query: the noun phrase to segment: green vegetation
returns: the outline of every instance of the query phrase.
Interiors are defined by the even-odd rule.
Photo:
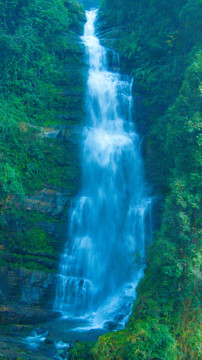
[[[200,346],[200,300],[199,296],[200,272],[200,226],[199,222],[201,161],[200,157],[201,131],[200,115],[201,77],[200,24],[201,0],[177,0],[173,1],[157,0],[101,0],[100,19],[100,32],[106,45],[117,50],[121,54],[123,71],[130,72],[134,78],[134,96],[136,104],[136,121],[139,132],[144,136],[143,146],[146,176],[153,185],[153,192],[162,199],[162,211],[157,214],[159,226],[147,256],[147,270],[138,287],[133,312],[125,330],[115,332],[101,336],[96,344],[78,343],[70,352],[69,359],[120,360],[195,360],[201,359]],[[0,264],[12,268],[24,267],[33,270],[55,271],[57,264],[57,257],[60,250],[64,223],[61,213],[54,214],[51,206],[57,195],[68,189],[67,202],[75,193],[79,183],[78,126],[83,115],[83,100],[85,73],[82,57],[83,52],[78,36],[82,31],[84,19],[83,7],[72,0],[0,0],[0,94]],[[38,201],[41,211],[33,205]],[[93,1],[83,0],[87,5]],[[28,211],[31,202],[32,209]]]
[[[76,342],[74,346],[71,349],[70,347],[70,352],[68,356],[69,360],[93,360],[94,358],[92,352],[94,344],[95,345],[94,343],[82,342]]]
[[[80,114],[74,113],[74,105],[78,108],[78,102],[81,102],[81,96],[75,86],[82,86],[80,77],[69,75],[70,69],[66,69],[68,65],[72,67],[76,62],[79,67],[81,51],[77,42],[75,31],[82,31],[83,12],[77,4],[71,1],[49,0],[43,1],[37,0],[30,2],[25,0],[21,1],[16,0],[11,2],[1,1],[0,26],[1,49],[0,70],[2,75],[0,83],[1,94],[1,104],[0,111],[1,121],[0,126],[1,166],[5,167],[5,172],[1,176],[2,190],[5,196],[15,193],[18,187],[18,194],[26,193],[30,185],[30,178],[34,184],[42,174],[45,161],[40,137],[35,126],[56,125],[56,117],[59,113],[71,117],[71,111],[79,117]],[[65,91],[74,92],[76,100],[65,96]]]
[[[75,126],[79,125],[83,116],[83,96],[85,80],[85,71],[83,57],[83,50],[78,36],[82,34],[85,17],[83,7],[73,0],[14,0],[10,1],[2,0],[0,4],[0,70],[1,74],[0,83],[0,220],[0,247],[1,251],[0,264],[18,267],[22,266],[32,269],[37,268],[43,270],[55,269],[57,265],[56,259],[61,243],[56,236],[63,224],[63,219],[58,220],[58,216],[47,215],[48,208],[44,211],[33,208],[33,211],[27,211],[27,201],[34,201],[43,189],[55,194],[67,192],[69,198],[77,191],[79,180],[80,167],[77,135],[67,136]],[[43,256],[54,254],[54,261],[47,260],[39,261],[39,254]],[[56,227],[55,233],[45,232],[49,222]],[[43,197],[39,199],[41,203],[54,201],[53,196],[50,200]]]
[[[143,151],[144,150],[146,176],[153,185],[154,194],[163,199],[162,211],[158,216],[159,228],[154,237],[154,242],[148,251],[146,275],[139,285],[132,315],[124,331],[120,331],[102,336],[89,352],[89,358],[100,360],[175,360],[196,360],[201,358],[200,345],[200,264],[201,260],[200,251],[200,179],[201,167],[200,148],[201,142],[200,131],[201,63],[202,59],[199,40],[201,35],[200,28],[201,2],[197,0],[179,0],[175,1],[143,0],[103,0],[101,4],[100,17],[100,30],[103,41],[107,46],[114,48],[121,54],[123,70],[131,73],[134,77],[134,96],[136,103],[136,121],[139,131],[144,137]],[[85,359],[81,357],[77,345],[78,359]]]

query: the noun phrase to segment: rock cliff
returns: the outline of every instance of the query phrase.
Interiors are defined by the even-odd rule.
[[[80,177],[79,141],[81,136],[80,125],[85,115],[83,94],[85,85],[86,73],[84,50],[80,42],[80,37],[85,19],[83,7],[74,1],[52,3],[48,1],[35,4],[39,11],[34,15],[31,5],[26,3],[18,4],[31,20],[38,37],[35,44],[36,48],[40,49],[40,42],[45,44],[43,50],[43,59],[38,59],[36,54],[32,59],[31,49],[27,54],[30,58],[30,73],[32,70],[35,83],[32,90],[26,90],[22,98],[21,108],[26,114],[26,121],[16,115],[17,110],[13,112],[18,135],[20,149],[26,144],[25,164],[22,165],[23,159],[17,148],[8,151],[12,146],[10,137],[7,138],[7,145],[4,138],[3,156],[16,172],[20,169],[20,176],[16,175],[15,179],[22,182],[22,195],[16,192],[9,174],[4,173],[4,178],[0,179],[2,187],[0,194],[0,324],[16,323],[25,324],[43,321],[55,315],[51,311],[52,303],[54,296],[57,269],[59,264],[59,258],[65,242],[68,212],[72,196],[76,195],[79,187]],[[0,25],[6,36],[15,37],[23,25],[23,21],[15,22],[19,9],[15,1],[10,8],[4,5],[4,14],[0,16]],[[41,33],[40,26],[45,29],[47,12],[54,10],[50,21],[54,21],[54,16],[58,16],[50,31],[55,32],[54,38],[46,45],[48,33]],[[17,100],[17,90],[11,87],[9,95],[4,88],[7,97],[14,96]],[[38,106],[34,95],[35,89],[38,85]],[[5,72],[10,64],[3,63]],[[7,18],[7,24],[6,29],[2,19]],[[13,27],[11,30],[10,15],[13,20]],[[15,49],[10,49],[11,53],[15,57]],[[21,38],[13,40],[20,43]],[[44,110],[40,109],[44,102]],[[15,105],[11,102],[10,109]],[[4,135],[0,127],[0,133]],[[30,98],[25,101],[24,97]]]

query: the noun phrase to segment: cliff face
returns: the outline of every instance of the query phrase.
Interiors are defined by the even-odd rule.
[[[3,76],[0,82],[1,94],[0,117],[0,146],[1,150],[0,165],[0,295],[0,318],[4,324],[13,322],[28,323],[47,315],[36,313],[41,308],[51,308],[55,289],[55,273],[58,267],[60,253],[64,246],[68,216],[68,209],[72,198],[78,190],[80,175],[79,143],[80,137],[80,125],[84,115],[84,92],[86,71],[84,53],[79,37],[82,33],[85,20],[83,7],[74,1],[16,1],[11,4],[1,0],[0,25],[1,51],[0,69]]]

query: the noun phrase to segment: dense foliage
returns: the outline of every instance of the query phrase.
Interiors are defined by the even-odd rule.
[[[200,282],[201,278],[200,269],[200,183],[201,162],[200,153],[201,138],[200,133],[201,62],[202,58],[199,44],[200,36],[201,1],[195,0],[179,0],[175,1],[143,0],[102,0],[100,14],[101,25],[100,30],[103,41],[107,46],[116,48],[122,56],[123,70],[130,71],[134,78],[134,95],[136,103],[136,119],[137,125],[144,138],[144,153],[146,161],[145,169],[147,177],[152,183],[154,193],[163,199],[163,209],[160,215],[160,227],[148,252],[147,267],[144,278],[140,283],[137,290],[137,297],[130,320],[125,330],[102,336],[89,352],[89,358],[102,360],[113,359],[149,360],[200,359]]]
[[[43,171],[41,164],[43,155],[41,149],[40,139],[36,139],[34,125],[40,125],[55,124],[55,115],[68,109],[68,101],[72,103],[72,99],[64,98],[61,93],[68,84],[67,79],[64,80],[64,60],[70,52],[73,61],[78,55],[75,50],[75,45],[71,40],[71,29],[81,26],[78,19],[82,20],[83,14],[78,6],[71,2],[58,0],[52,1],[25,1],[16,0],[11,1],[1,0],[0,5],[0,49],[1,53],[0,64],[1,78],[0,82],[1,98],[0,110],[1,114],[1,130],[0,134],[1,150],[1,166],[6,169],[1,174],[1,196],[12,195],[18,189],[18,193],[26,192],[30,184],[30,179],[37,179],[39,172]],[[63,35],[68,31],[68,37]]]
[[[84,85],[82,59],[83,50],[79,41],[79,35],[82,34],[85,17],[83,7],[73,0],[0,0],[0,7],[0,100],[0,244],[0,265],[5,258],[9,260],[10,265],[23,266],[30,268],[45,268],[41,265],[33,264],[34,258],[28,255],[26,260],[22,255],[22,251],[34,254],[55,253],[56,247],[56,239],[50,237],[38,224],[51,222],[51,218],[39,213],[27,213],[24,209],[27,197],[39,192],[44,188],[52,191],[62,187],[68,188],[70,195],[74,193],[78,183],[78,159],[76,146],[71,142],[50,138],[46,133],[65,127],[79,124],[83,115],[83,89]],[[12,258],[6,253],[13,252]],[[52,221],[57,223],[58,219]]]

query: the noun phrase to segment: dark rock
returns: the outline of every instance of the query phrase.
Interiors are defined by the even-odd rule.
[[[17,318],[18,320],[18,315],[16,311],[17,310],[15,310],[9,306],[4,305],[0,305],[0,324],[7,324],[14,323],[18,323]]]
[[[53,345],[54,343],[53,339],[50,338],[46,338],[44,342],[44,344],[49,345]]]
[[[83,127],[77,126],[70,127],[68,126],[63,126],[60,131],[58,135],[57,139],[64,143],[68,141],[69,141],[75,144],[78,144],[79,141],[78,140],[81,136],[83,131]]]
[[[21,308],[18,314],[19,318],[18,319],[19,324],[34,324],[43,323],[54,319],[58,317],[60,315],[56,312],[50,311],[42,309],[30,307],[23,307],[25,308]]]
[[[91,341],[97,341],[98,338],[103,335],[106,334],[107,330],[106,332],[106,329],[91,329],[90,331],[89,329],[88,335],[88,339],[86,340]]]
[[[115,330],[116,328],[117,330],[118,323],[114,321],[108,321],[104,323],[104,329],[111,331]]]
[[[26,325],[42,323],[54,319],[58,318],[60,315],[60,313],[45,309],[33,307],[23,306],[22,306],[14,304],[10,306],[0,306],[0,324],[13,324]],[[13,328],[11,332],[11,333],[15,332],[16,334],[16,330],[18,333],[17,327],[14,332]],[[23,329],[23,327],[21,331],[25,330]]]
[[[5,268],[0,268],[0,276],[1,286],[3,290],[4,288],[5,296],[11,301],[15,302],[16,305],[22,303],[28,305],[34,305],[38,306],[47,304],[47,299],[51,300],[55,294],[56,278],[55,274],[38,271],[33,271],[21,268],[19,269],[8,270]]]
[[[43,335],[47,333],[47,330],[43,328],[38,328],[34,330],[37,335]]]
[[[38,211],[41,213],[49,214],[56,217],[61,215],[62,214],[67,203],[69,198],[67,193],[62,193],[54,189],[46,188],[42,189],[38,194],[28,197],[26,201],[26,209],[29,211]]]
[[[63,236],[66,230],[66,222],[62,222],[62,220],[61,219],[60,223],[50,222],[39,222],[39,225],[41,229],[45,231],[48,235],[54,236],[54,238],[59,239],[63,238]]]
[[[123,314],[119,314],[121,315],[117,315],[114,319],[117,323],[122,321],[124,319],[125,315]]]
[[[10,331],[13,335],[13,333],[19,334],[23,333],[23,332],[26,328],[24,326],[20,325],[12,325],[14,326],[10,326]]]
[[[56,127],[40,127],[40,133],[41,137],[46,138],[54,139],[57,138],[58,135],[60,131],[61,130]]]

